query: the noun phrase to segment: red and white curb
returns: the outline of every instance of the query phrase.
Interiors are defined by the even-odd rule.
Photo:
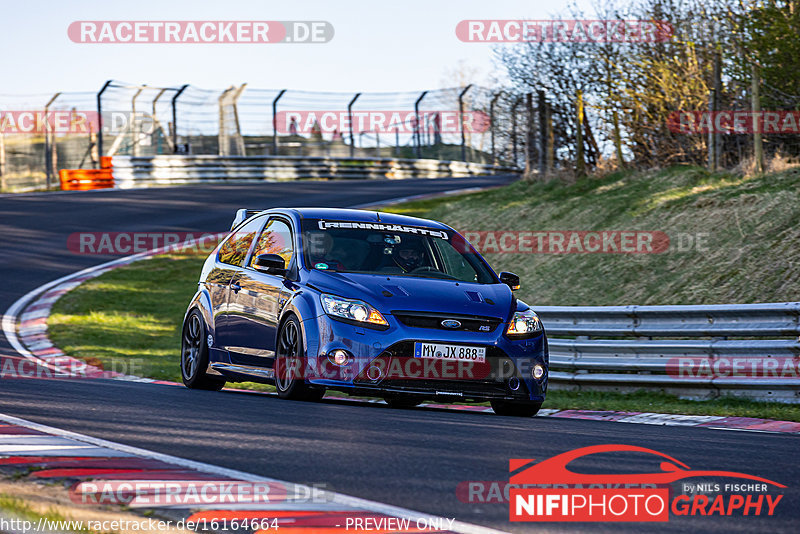
[[[267,527],[245,530],[260,532],[278,529],[292,533],[337,533],[352,530],[357,521],[372,525],[372,531],[405,533],[410,532],[496,533],[500,531],[321,489],[292,483],[145,450],[39,424],[0,413],[0,469],[19,469],[24,479],[42,482],[71,482],[70,498],[82,504],[94,502],[98,496],[127,497],[129,508],[170,511],[169,517],[174,517],[177,510],[188,521],[205,525],[253,522]],[[258,495],[237,493],[235,488],[262,488]],[[208,490],[224,486],[228,488],[221,492]],[[379,529],[376,525],[390,525],[394,528]]]

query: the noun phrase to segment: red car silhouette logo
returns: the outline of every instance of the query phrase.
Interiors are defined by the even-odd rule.
[[[542,484],[665,484],[692,477],[724,477],[741,478],[770,484],[783,489],[787,486],[764,478],[738,472],[711,470],[693,470],[686,464],[666,454],[650,449],[636,446],[620,444],[610,444],[585,447],[566,452],[540,462],[510,477],[510,483],[515,485]],[[609,452],[638,452],[656,455],[666,459],[660,463],[661,472],[637,474],[593,474],[577,473],[568,469],[567,465],[574,460],[593,454]],[[536,461],[533,459],[515,459],[510,461],[510,472]]]

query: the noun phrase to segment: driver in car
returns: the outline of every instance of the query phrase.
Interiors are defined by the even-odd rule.
[[[394,262],[405,272],[408,273],[420,268],[424,266],[424,257],[422,249],[419,243],[409,242],[404,242],[395,248],[393,255]]]

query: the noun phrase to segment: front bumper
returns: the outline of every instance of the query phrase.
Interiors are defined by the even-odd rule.
[[[547,340],[544,334],[532,339],[512,340],[504,335],[504,323],[491,332],[451,331],[440,329],[406,326],[390,315],[384,315],[391,326],[386,331],[374,330],[341,322],[324,315],[303,321],[304,337],[306,341],[306,363],[305,378],[307,382],[352,393],[379,396],[395,394],[411,395],[442,401],[482,401],[494,399],[517,401],[543,401],[546,393],[548,372]],[[414,358],[414,346],[415,342],[427,342],[486,347],[486,361],[482,363]],[[352,357],[345,365],[335,365],[328,355],[336,349],[344,349]],[[534,379],[532,372],[536,365],[544,366],[545,373],[540,379]]]

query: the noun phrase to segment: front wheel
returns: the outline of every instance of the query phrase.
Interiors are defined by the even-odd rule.
[[[182,330],[181,359],[181,367],[182,381],[187,387],[192,389],[213,390],[218,391],[224,387],[226,381],[208,376],[206,370],[209,364],[208,349],[205,338],[206,334],[205,322],[199,310],[195,309],[190,312],[185,321]]]
[[[491,400],[490,403],[495,414],[502,416],[531,417],[537,414],[543,404],[540,402],[514,402],[495,400]]]
[[[283,399],[311,401],[317,401],[321,399],[326,391],[322,388],[313,387],[306,384],[303,376],[304,372],[303,344],[302,333],[298,319],[294,316],[290,316],[281,326],[277,339],[277,345],[275,354],[274,373],[276,389],[279,397]]]

